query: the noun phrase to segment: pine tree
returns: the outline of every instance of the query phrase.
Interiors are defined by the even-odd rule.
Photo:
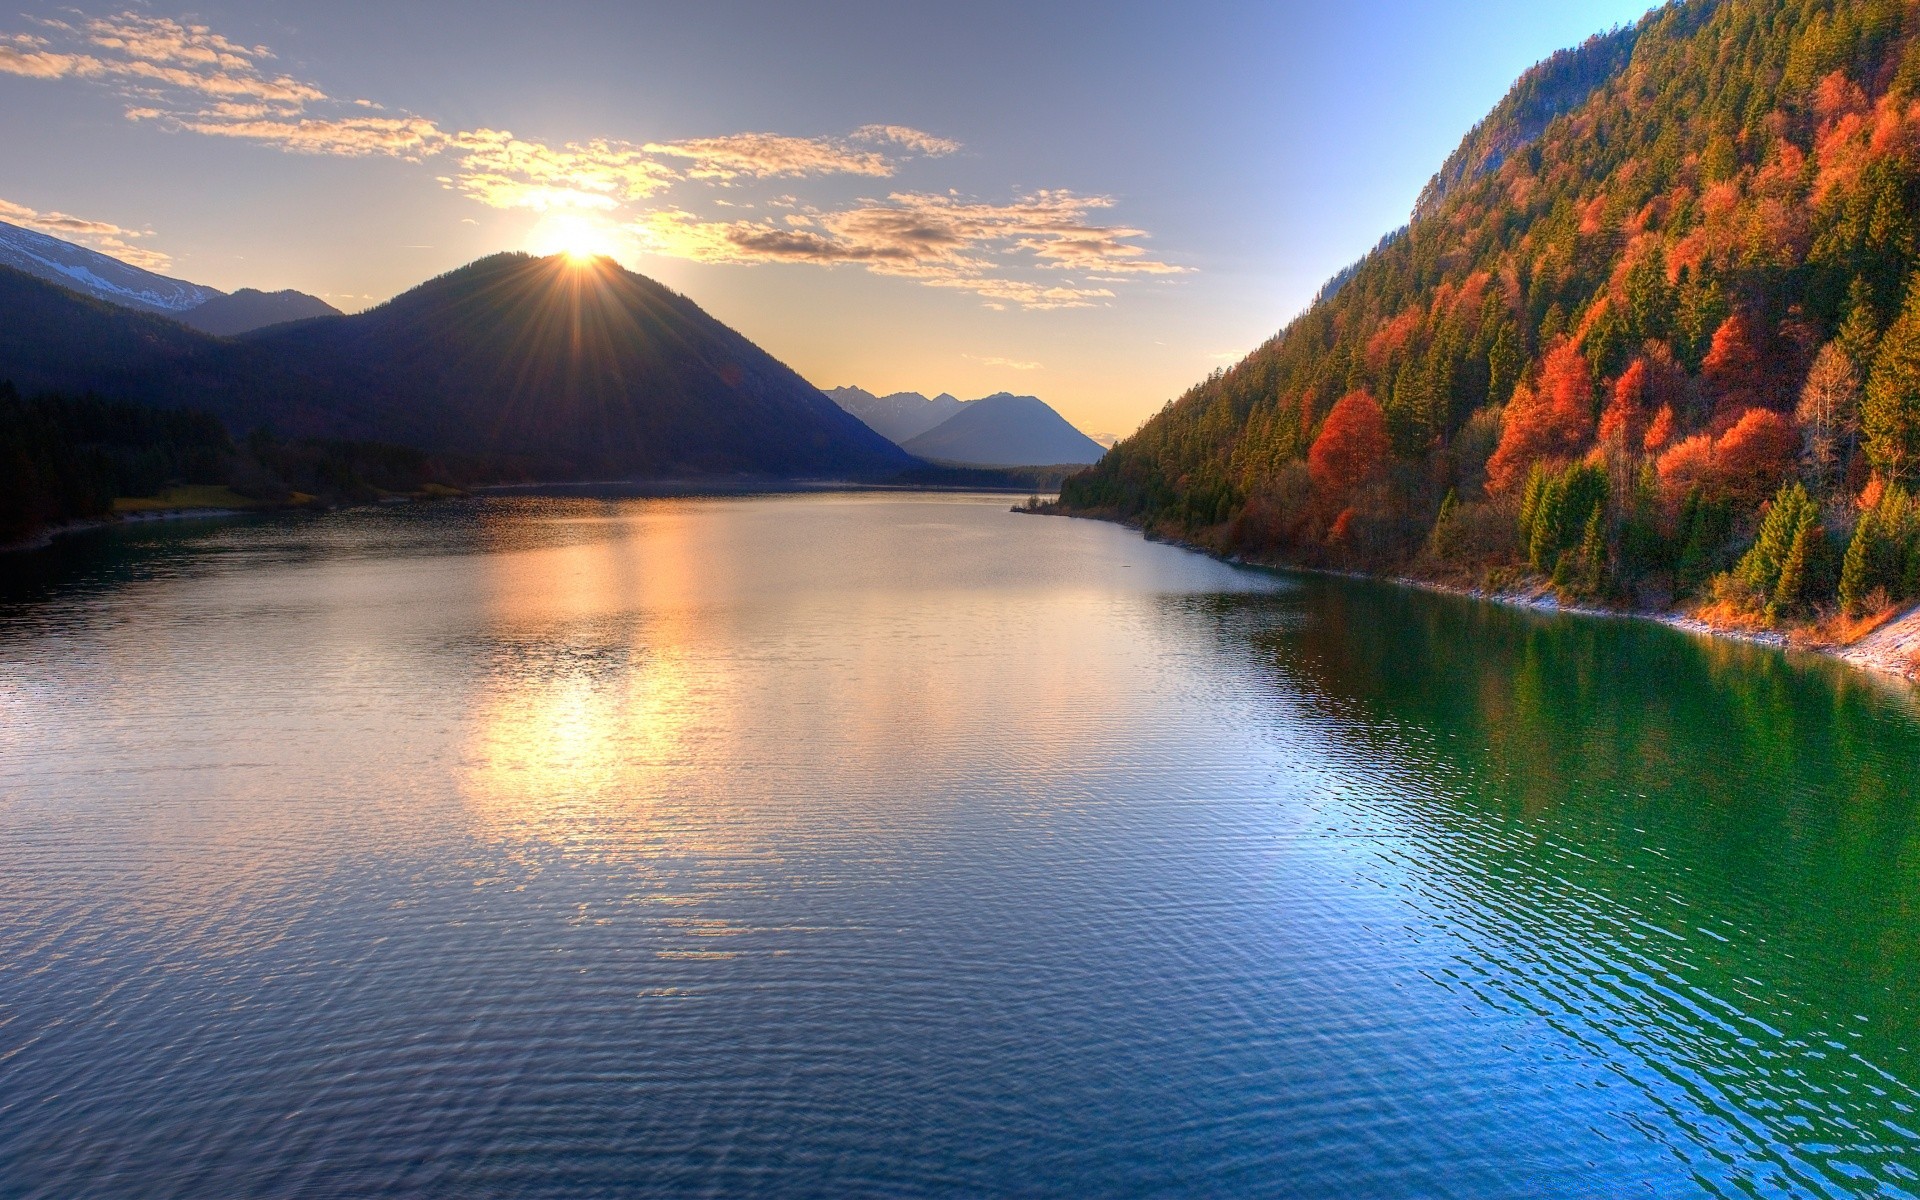
[[[1915,276],[1905,308],[1880,341],[1861,414],[1862,431],[1870,462],[1894,484],[1903,483],[1920,467],[1920,275]]]
[[[1843,561],[1839,589],[1839,601],[1845,615],[1857,618],[1863,614],[1868,597],[1875,586],[1876,564],[1882,556],[1882,536],[1879,526],[1876,509],[1868,509],[1859,520]]]
[[[1816,541],[1822,534],[1817,520],[1807,520],[1800,523],[1781,566],[1780,574],[1766,610],[1769,622],[1798,615],[1806,608],[1810,573],[1813,568]]]

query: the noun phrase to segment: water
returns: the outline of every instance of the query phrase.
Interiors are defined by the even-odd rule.
[[[1004,497],[817,496],[702,500],[500,500],[95,535],[7,565],[0,591],[0,1195],[11,1197],[810,1195],[1686,1196],[1920,1195],[1920,781],[1920,724],[1908,697],[1839,668],[1623,621],[1546,617],[1378,585],[1240,571],[1103,524],[1008,515]]]

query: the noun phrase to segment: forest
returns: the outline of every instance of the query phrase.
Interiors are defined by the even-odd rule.
[[[1115,517],[1222,553],[1313,566],[1401,572],[1497,589],[1550,586],[1564,598],[1644,608],[1688,607],[1731,624],[1817,628],[1843,640],[1920,596],[1920,13],[1901,0],[1681,0],[1537,65],[1464,141],[1419,199],[1410,223],[1328,284],[1308,309],[1241,362],[1200,382],[1062,490],[1062,510]]]
[[[363,502],[389,495],[451,487],[471,476],[470,464],[440,460],[413,449],[374,442],[306,438],[285,440],[262,428],[236,442],[217,418],[204,412],[148,407],[89,396],[43,395],[24,399],[11,384],[0,382],[0,548],[30,540],[51,527],[109,517],[118,498],[145,497],[182,484],[223,487],[253,507]]]

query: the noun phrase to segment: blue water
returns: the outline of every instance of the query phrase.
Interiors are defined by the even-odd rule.
[[[1838,668],[1628,622],[1539,616],[1378,585],[1238,570],[1100,523],[1009,515],[1004,497],[832,496],[670,500],[506,499],[91,535],[13,568],[0,588],[0,1197],[813,1195],[1552,1196],[1919,1195],[1920,728],[1910,696]]]

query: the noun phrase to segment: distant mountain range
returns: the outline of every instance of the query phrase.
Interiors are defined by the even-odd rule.
[[[319,316],[340,315],[338,309],[315,297],[291,290],[269,294],[246,288],[229,295],[213,288],[146,271],[105,254],[19,226],[0,221],[0,264],[105,302],[142,312],[161,314],[196,329],[221,336],[233,336],[273,324]]]
[[[1106,449],[1073,426],[1037,397],[1001,393],[971,401],[961,401],[946,392],[930,399],[920,393],[902,392],[879,396],[858,387],[840,387],[825,391],[828,398],[913,455],[944,464],[995,467],[1094,464]]]
[[[687,299],[604,258],[589,266],[510,253],[481,259],[361,314],[296,321],[228,338],[209,336],[161,315],[160,302],[206,304],[137,274],[115,274],[101,264],[59,258],[71,288],[46,281],[48,253],[34,274],[0,266],[0,375],[27,391],[88,392],[152,405],[208,410],[237,432],[265,427],[285,436],[367,439],[511,462],[535,477],[587,479],[725,475],[800,478],[883,478],[918,465],[907,453],[835,405],[798,375]],[[277,297],[237,294],[224,300],[268,307]],[[121,297],[110,304],[92,294],[101,286]],[[126,297],[152,297],[136,307]]]

